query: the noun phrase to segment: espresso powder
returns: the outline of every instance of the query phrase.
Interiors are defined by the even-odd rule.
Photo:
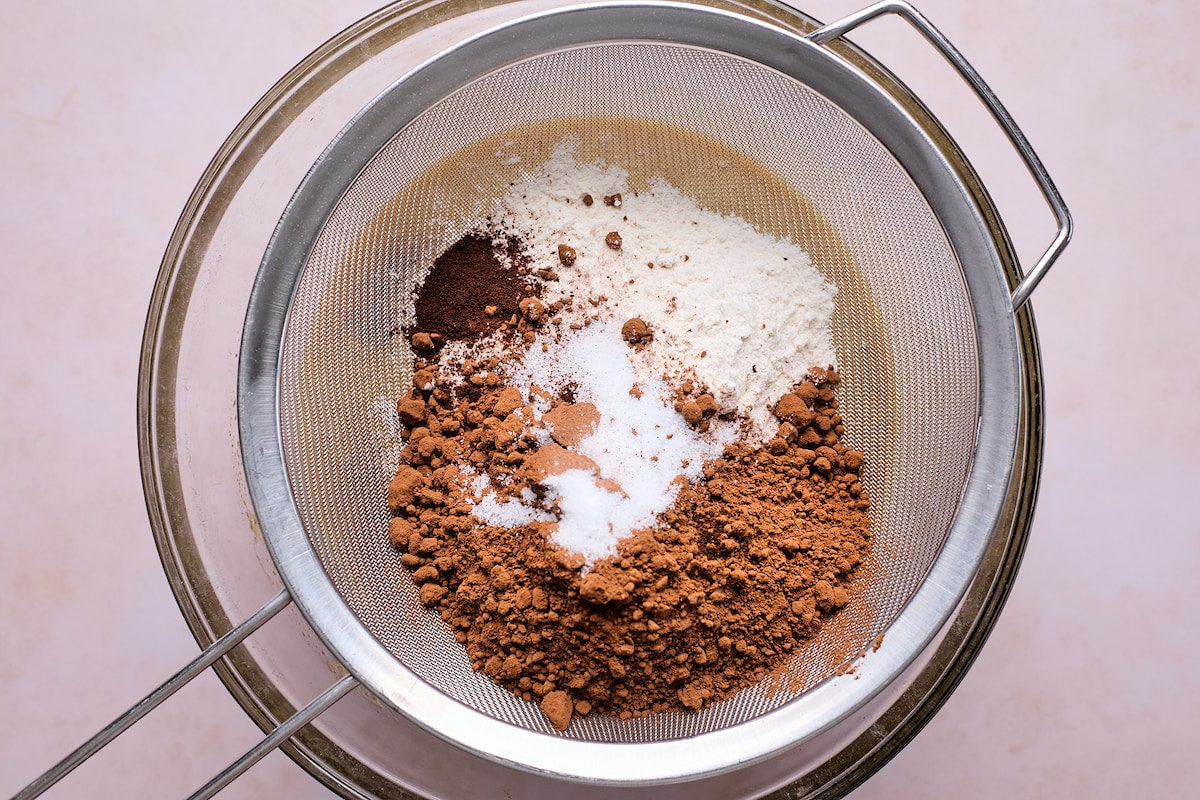
[[[486,232],[470,233],[455,243],[436,259],[415,300],[416,330],[432,335],[440,335],[446,342],[475,339],[497,330],[502,322],[518,312],[520,300],[537,293],[535,285],[528,280],[527,261],[517,240],[511,237],[497,239]]]

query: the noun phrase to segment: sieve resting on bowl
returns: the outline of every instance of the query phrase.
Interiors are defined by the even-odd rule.
[[[201,641],[217,640],[195,662],[17,796],[34,797],[211,664],[271,736],[194,795],[208,798],[280,742],[308,769],[347,796],[755,797],[786,786],[793,797],[841,793],[878,766],[953,683],[994,617],[1033,510],[1040,441],[1036,339],[1025,301],[1070,238],[1070,217],[1041,163],[992,92],[945,38],[908,4],[887,2],[820,28],[794,12],[721,3],[627,2],[562,6],[535,2],[468,8],[401,3],[363,22],[292,73],[230,139],[184,213],[151,310],[143,375],[143,457],[151,515],[181,606]],[[567,135],[579,140],[580,154],[619,163],[636,181],[662,175],[704,205],[797,241],[839,290],[834,325],[848,442],[869,455],[876,547],[857,601],[790,663],[787,693],[756,686],[703,711],[623,721],[593,715],[556,734],[536,709],[475,673],[441,619],[420,605],[387,540],[383,492],[396,441],[381,410],[408,390],[410,355],[395,332],[418,270],[463,232],[464,221]],[[840,36],[883,13],[897,13],[925,36],[974,88],[1023,157],[1059,223],[1059,234],[1035,267],[1020,277],[1003,228],[973,173],[923,106]],[[372,48],[428,46],[422,34],[439,43],[420,64],[389,74],[390,62],[355,70]],[[262,585],[286,587],[239,626],[229,625]],[[220,374],[219,392],[183,397],[189,375]],[[228,446],[205,444],[221,421],[228,426]],[[318,148],[307,160],[273,147]],[[843,666],[878,643],[849,676]],[[230,263],[230,253],[255,253],[253,263]]]

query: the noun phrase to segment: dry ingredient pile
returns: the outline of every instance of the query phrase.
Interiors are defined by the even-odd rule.
[[[577,163],[569,140],[540,169],[514,184],[494,215],[436,259],[415,297],[413,390],[397,406],[404,437],[399,469],[388,487],[391,538],[418,587],[421,602],[440,611],[478,670],[542,709],[557,730],[592,711],[627,718],[668,710],[699,710],[765,678],[848,602],[848,583],[872,546],[868,497],[859,479],[865,457],[843,444],[829,325],[834,292],[794,244],[762,234],[740,219],[708,212],[663,181],[631,194],[626,172],[612,165]]]

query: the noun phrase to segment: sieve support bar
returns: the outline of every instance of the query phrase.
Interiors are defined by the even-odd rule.
[[[884,0],[822,27],[807,36],[814,44],[823,45],[844,35],[864,23],[885,14],[896,14],[908,22],[932,44],[974,91],[1000,126],[1034,178],[1057,221],[1058,229],[1055,238],[1032,269],[1027,271],[1010,297],[1014,313],[1021,308],[1070,241],[1073,229],[1072,218],[1056,186],[1018,125],[982,77],[949,40],[918,10],[904,0]]]
[[[351,675],[346,675],[303,709],[297,712],[276,728],[257,745],[195,792],[187,800],[208,800],[282,743],[289,738],[358,685],[358,680]]]
[[[83,744],[24,788],[11,800],[32,800],[46,791],[209,667],[273,617],[292,601],[286,588],[253,615],[213,643],[185,667]]]

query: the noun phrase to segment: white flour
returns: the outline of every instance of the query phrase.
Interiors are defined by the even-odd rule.
[[[570,297],[591,312],[586,300],[604,295],[608,300],[598,308],[619,323],[636,316],[648,322],[655,336],[649,352],[649,375],[696,379],[711,390],[723,412],[737,410],[750,419],[753,437],[762,441],[774,434],[769,408],[813,367],[836,365],[830,330],[835,290],[811,264],[808,255],[791,241],[760,233],[744,220],[707,211],[666,182],[656,181],[649,192],[629,193],[627,172],[618,166],[576,163],[573,141],[563,141],[550,159],[535,173],[516,183],[501,202],[500,227],[522,238],[532,259],[532,269],[555,269],[560,280],[546,283],[544,301]],[[570,268],[559,263],[558,245],[574,247],[578,258]],[[605,244],[606,233],[618,231],[623,244],[618,251]],[[620,205],[605,205],[604,196],[622,194]],[[595,198],[590,207],[580,200],[585,193]]]

